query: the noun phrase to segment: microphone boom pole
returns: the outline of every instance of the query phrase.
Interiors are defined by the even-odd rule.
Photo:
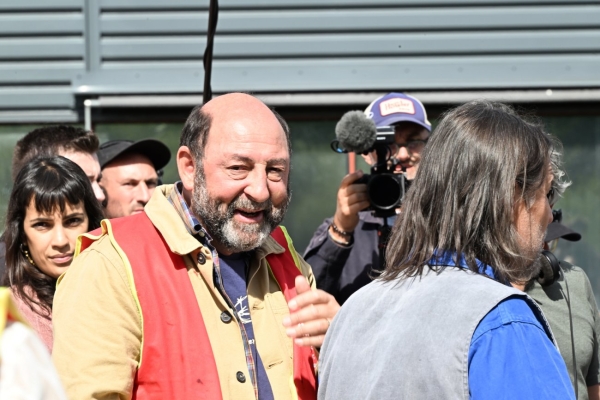
[[[212,70],[213,52],[214,36],[215,36],[218,19],[218,0],[210,0],[208,25],[207,38],[207,42],[203,58],[203,63],[205,72],[204,77],[203,104],[205,104],[212,99],[211,76]]]

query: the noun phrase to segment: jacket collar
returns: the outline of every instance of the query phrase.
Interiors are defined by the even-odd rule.
[[[153,224],[161,234],[167,244],[172,252],[179,255],[183,255],[191,253],[198,249],[202,246],[198,240],[188,232],[188,229],[184,221],[168,198],[175,185],[163,185],[156,188],[151,198],[144,209]]]

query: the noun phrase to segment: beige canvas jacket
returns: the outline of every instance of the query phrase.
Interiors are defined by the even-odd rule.
[[[142,336],[142,328],[138,311],[130,286],[125,265],[106,235],[94,243],[74,260],[68,271],[59,281],[53,308],[54,343],[53,358],[68,395],[72,399],[131,399],[133,380],[138,366]],[[221,320],[221,309],[230,309],[213,282],[213,265],[210,251],[189,234],[182,219],[167,198],[173,186],[166,185],[158,188],[145,208],[147,215],[163,236],[171,251],[184,257],[191,283],[202,313],[215,358],[224,399],[255,399],[254,392],[249,379],[241,384],[236,377],[238,370],[248,374],[241,335],[235,319],[227,324]],[[289,312],[286,301],[265,260],[266,255],[285,251],[270,237],[255,253],[249,267],[248,298],[257,346],[276,399],[296,399],[292,378],[292,340],[286,336],[282,321]],[[314,288],[314,277],[309,265],[299,256],[303,274]],[[206,257],[206,262],[200,265],[196,260],[200,250]]]

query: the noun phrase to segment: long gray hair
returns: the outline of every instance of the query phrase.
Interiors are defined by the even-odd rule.
[[[567,184],[562,181],[563,173],[560,169],[560,143],[545,132],[539,123],[526,120],[512,108],[503,104],[486,101],[472,101],[447,112],[424,150],[415,180],[404,201],[401,214],[393,230],[387,247],[386,268],[381,279],[388,280],[419,275],[437,251],[451,251],[463,256],[469,268],[478,273],[476,259],[492,267],[497,279],[507,282],[522,282],[532,278],[524,265],[524,256],[520,254],[519,237],[514,227],[514,209],[516,202],[524,200],[527,207],[531,207],[536,192],[543,184],[549,172],[554,174],[553,188],[559,195]]]

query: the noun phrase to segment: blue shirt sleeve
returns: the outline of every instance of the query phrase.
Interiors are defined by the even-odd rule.
[[[501,302],[481,320],[473,335],[468,357],[470,398],[475,400],[486,399],[520,399],[524,400],[559,399],[575,399],[573,387],[568,375],[564,361],[535,316],[529,304],[523,298],[514,297]]]

